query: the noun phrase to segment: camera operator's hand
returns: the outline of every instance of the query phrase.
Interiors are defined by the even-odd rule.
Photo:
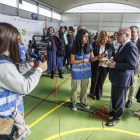
[[[89,59],[84,59],[84,63],[88,63],[87,64],[89,63]]]
[[[46,71],[48,67],[47,65],[47,61],[43,62],[44,63],[40,62],[39,61],[38,67],[42,69],[42,71]]]
[[[56,32],[54,36],[60,37],[59,36],[59,32]]]
[[[29,64],[32,68],[34,66],[34,62],[29,62]],[[30,58],[30,60],[34,60],[34,58]]]

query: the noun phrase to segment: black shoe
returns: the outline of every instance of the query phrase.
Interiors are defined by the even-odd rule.
[[[94,100],[96,100],[96,96],[91,97],[93,96],[89,96]]]
[[[125,105],[126,108],[130,108],[132,105],[132,101],[130,100],[128,100]]]
[[[97,98],[95,99],[100,100],[102,98]]]
[[[113,112],[109,112],[109,116],[114,116],[115,113],[112,111]]]
[[[63,79],[62,72],[62,70],[59,70],[59,77]]]
[[[116,119],[112,118],[114,119],[109,120],[106,124],[106,126],[114,126],[118,123],[119,123],[120,120]]]
[[[51,79],[55,78],[54,77],[54,71],[51,71]]]

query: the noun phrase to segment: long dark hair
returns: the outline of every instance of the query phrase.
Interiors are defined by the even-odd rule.
[[[87,32],[88,34],[88,31],[84,29],[80,29],[77,34],[74,42],[74,54],[81,55],[82,55],[82,50],[83,48],[83,52],[86,54],[88,54],[90,51],[89,41],[87,41],[87,42],[82,48],[83,40],[83,34],[84,36]]]
[[[18,30],[13,26],[7,23],[2,23],[1,21],[0,26],[0,54],[2,54],[8,50],[10,54],[10,57],[14,64],[15,63],[19,63],[20,61],[19,47],[18,44]],[[18,70],[19,72],[19,65],[16,66]]]
[[[49,27],[47,30],[47,35],[49,35],[49,29],[52,28],[54,33],[55,33],[55,31],[53,27]]]

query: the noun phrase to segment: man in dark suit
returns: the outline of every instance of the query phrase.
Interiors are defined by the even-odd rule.
[[[117,36],[117,42],[121,44],[113,60],[115,60],[107,65],[110,67],[110,71],[109,78],[112,84],[111,90],[112,108],[113,111],[108,114],[111,116],[113,116],[113,119],[109,120],[106,125],[109,126],[113,126],[117,124],[121,118],[122,115],[124,111],[125,104],[127,91],[129,87],[133,84],[133,79],[134,71],[137,66],[138,56],[138,50],[136,46],[130,41],[131,34],[131,30],[128,28],[121,28],[118,33]]]
[[[126,108],[130,108],[132,105],[132,101],[134,100],[135,92],[136,92],[137,78],[140,73],[140,37],[138,36],[139,32],[139,28],[136,26],[132,26],[130,27],[131,31],[131,41],[137,46],[139,53],[138,63],[137,67],[134,71],[134,77],[133,86],[132,84],[129,88],[128,100],[125,105]]]

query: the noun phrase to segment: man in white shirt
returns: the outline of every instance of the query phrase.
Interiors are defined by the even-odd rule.
[[[115,32],[113,36],[113,45],[115,49],[115,53],[116,53],[120,45],[121,44],[117,42],[117,33],[119,32]]]
[[[128,108],[130,108],[132,106],[132,102],[134,98],[136,90],[137,80],[137,78],[140,73],[140,37],[138,36],[139,32],[139,28],[136,26],[132,26],[130,27],[131,31],[131,40],[137,47],[139,51],[139,55],[137,68],[136,68],[134,72],[134,76],[133,85],[131,85],[129,89],[128,100],[126,103],[125,107]]]

